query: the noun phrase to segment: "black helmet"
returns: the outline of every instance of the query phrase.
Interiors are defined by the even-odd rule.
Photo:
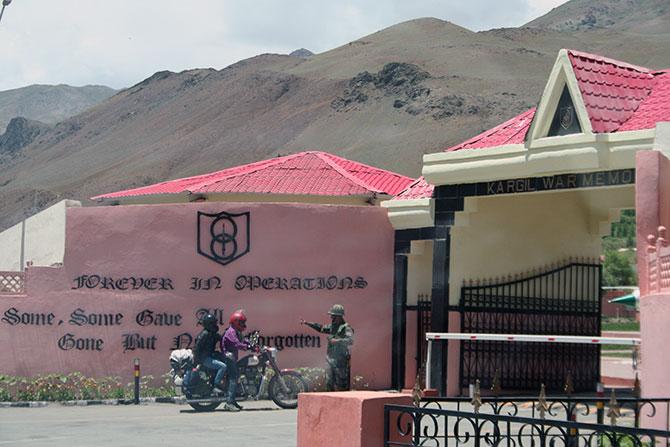
[[[205,329],[215,332],[218,331],[217,319],[214,315],[210,314],[207,314],[202,318],[201,323]]]

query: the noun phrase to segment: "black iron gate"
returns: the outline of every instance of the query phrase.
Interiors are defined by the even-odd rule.
[[[601,268],[599,264],[583,261],[570,262],[541,273],[531,272],[528,276],[467,283],[462,287],[460,303],[461,321],[461,332],[471,333],[570,335],[595,336],[600,334],[601,312]],[[594,390],[600,378],[600,346],[593,344],[562,344],[490,341],[462,341],[460,352],[460,385],[462,389],[480,379],[482,388],[491,386],[494,376],[498,377],[501,388],[509,390],[536,390],[544,383],[549,390],[562,390],[569,375],[575,391]]]

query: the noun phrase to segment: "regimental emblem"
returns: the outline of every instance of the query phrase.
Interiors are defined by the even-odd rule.
[[[564,106],[566,107],[561,107],[559,112],[560,114],[560,124],[563,129],[569,129],[573,123],[574,115],[574,110],[572,106]]]
[[[197,247],[198,253],[222,265],[226,265],[241,257],[250,251],[250,212],[234,214],[223,212],[212,214],[198,212],[197,229]]]

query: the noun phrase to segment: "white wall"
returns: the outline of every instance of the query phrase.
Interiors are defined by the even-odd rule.
[[[566,261],[571,257],[597,258],[601,251],[601,237],[609,232],[610,222],[619,215],[614,210],[634,207],[634,186],[565,192],[542,193],[467,199],[464,213],[457,213],[456,225],[452,230],[450,269],[450,304],[457,304],[460,297],[460,289],[465,279],[488,279],[524,273],[554,263]]]
[[[19,223],[8,229],[0,233],[0,271],[19,271],[21,268],[20,262],[22,238],[22,231],[23,223]]]
[[[416,305],[418,295],[427,295],[430,300],[432,289],[432,274],[433,252],[433,241],[413,241],[411,247],[411,252],[408,258],[407,305]]]
[[[23,243],[23,255],[24,263],[32,261],[33,265],[42,266],[50,266],[54,264],[63,262],[65,241],[66,208],[82,206],[80,202],[71,200],[63,200],[40,212],[30,217],[24,221],[0,233],[0,270],[9,271],[17,271],[22,270],[21,261]]]

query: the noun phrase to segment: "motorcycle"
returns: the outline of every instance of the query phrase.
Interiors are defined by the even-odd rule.
[[[277,349],[259,345],[260,336],[258,331],[253,331],[248,338],[249,349],[251,353],[241,358],[237,362],[238,373],[237,400],[258,400],[266,394],[281,408],[292,409],[297,408],[297,397],[299,393],[308,391],[308,384],[298,371],[290,370],[281,370],[277,363]],[[225,397],[212,396],[214,381],[215,371],[193,363],[193,356],[191,350],[184,349],[171,352],[170,361],[172,369],[173,383],[180,388],[189,405],[197,411],[213,411],[225,401]],[[227,390],[227,374],[221,385],[223,390]]]

